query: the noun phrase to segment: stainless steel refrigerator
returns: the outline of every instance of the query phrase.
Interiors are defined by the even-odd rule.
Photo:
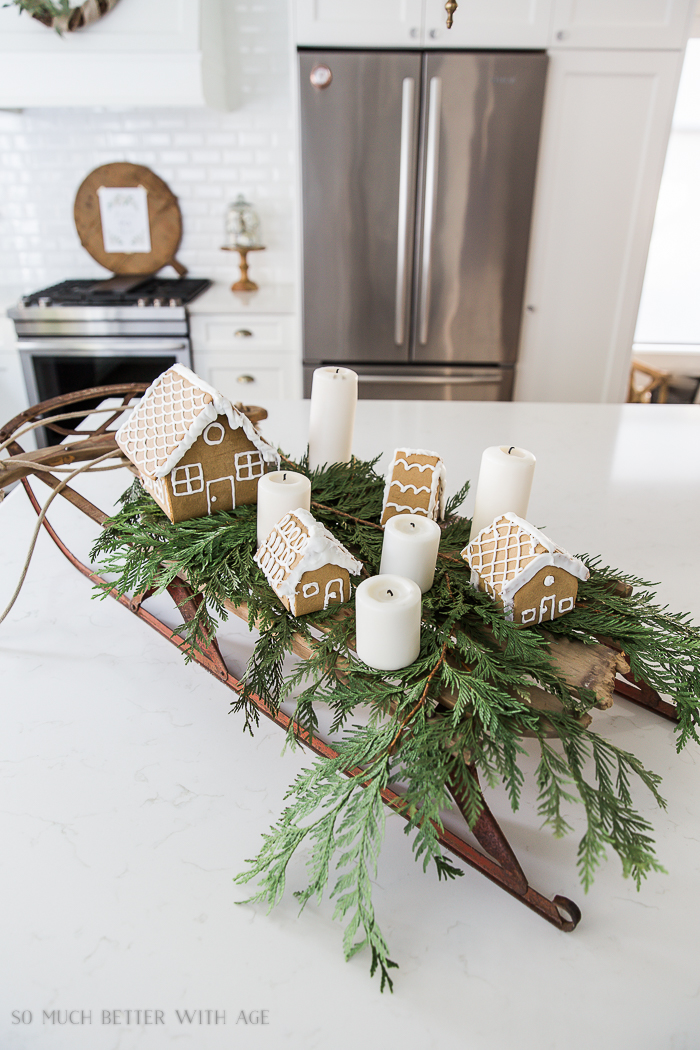
[[[535,173],[547,61],[543,52],[335,51],[299,50],[303,209],[304,390],[309,395],[312,370],[320,364],[345,364],[359,372],[361,397],[469,400],[510,399],[519,338]]]

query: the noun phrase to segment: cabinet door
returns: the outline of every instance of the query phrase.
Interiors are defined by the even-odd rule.
[[[696,0],[555,0],[551,43],[553,47],[643,49],[677,49],[685,46]]]
[[[551,51],[537,180],[515,400],[575,402],[625,401],[632,345],[654,216],[682,60],[682,52]]]
[[[296,43],[301,46],[381,47],[388,46],[404,47],[421,45],[423,37],[423,0],[296,0]]]
[[[441,48],[484,48],[543,49],[548,47],[553,0],[461,0],[454,15],[452,28],[447,29],[444,0],[426,0],[425,29],[425,46]]]
[[[269,402],[301,396],[301,369],[297,362],[284,355],[239,355],[199,352],[195,349],[193,353],[195,370],[199,375],[233,402],[265,406]]]

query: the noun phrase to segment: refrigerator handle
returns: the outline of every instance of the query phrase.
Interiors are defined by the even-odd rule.
[[[441,95],[442,81],[440,77],[430,78],[429,93],[424,211],[423,221],[421,275],[419,298],[419,343],[424,346],[428,340],[428,325],[430,305],[431,267],[433,229],[437,190]]]
[[[405,337],[406,297],[406,285],[408,273],[407,260],[410,185],[411,177],[411,162],[413,150],[413,123],[415,82],[413,78],[403,78],[402,95],[398,221],[394,341],[397,346],[403,345]]]

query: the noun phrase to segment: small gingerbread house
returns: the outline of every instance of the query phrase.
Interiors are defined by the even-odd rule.
[[[176,364],[159,376],[145,393],[140,403],[116,435],[117,444],[138,469],[142,483],[173,523],[232,509],[239,505],[257,502],[257,482],[267,469],[276,469],[280,463],[277,451],[263,439],[251,421],[226,398],[183,365]]]
[[[471,567],[471,584],[487,593],[502,605],[506,619],[522,625],[536,624],[555,619],[574,608],[578,590],[578,581],[589,579],[589,572],[584,563],[553,543],[541,532],[523,519],[511,513],[506,513],[482,530],[460,554]]]
[[[388,472],[384,496],[381,524],[398,514],[407,513],[423,515],[434,520],[444,517],[445,495],[445,470],[443,460],[435,453],[419,449],[400,448],[395,450],[394,456]]]
[[[284,516],[275,525],[254,557],[275,592],[287,609],[296,616],[327,608],[331,604],[348,601],[351,595],[350,576],[359,574],[363,567],[335,538],[331,533],[306,510],[299,508]]]

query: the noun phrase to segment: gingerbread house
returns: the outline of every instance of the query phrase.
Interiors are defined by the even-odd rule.
[[[142,483],[173,523],[232,509],[238,505],[256,503],[258,481],[267,469],[276,469],[280,463],[277,451],[263,439],[251,421],[226,398],[183,365],[176,364],[159,376],[145,393],[140,403],[116,435],[117,444],[137,468]]]
[[[327,608],[332,604],[348,601],[351,595],[350,576],[359,575],[363,567],[335,538],[332,534],[307,511],[300,508],[283,516],[272,529],[254,557],[275,592],[287,609],[296,616]]]
[[[443,460],[435,453],[419,449],[400,448],[396,449],[388,472],[384,495],[381,525],[397,514],[407,513],[423,515],[434,520],[444,517],[445,495],[445,470]]]
[[[555,619],[574,608],[580,580],[588,580],[589,572],[584,563],[553,543],[541,532],[523,519],[510,512],[495,519],[493,523],[482,530],[460,554],[471,567],[471,585],[488,594],[502,605],[506,619],[522,625],[536,624]]]

